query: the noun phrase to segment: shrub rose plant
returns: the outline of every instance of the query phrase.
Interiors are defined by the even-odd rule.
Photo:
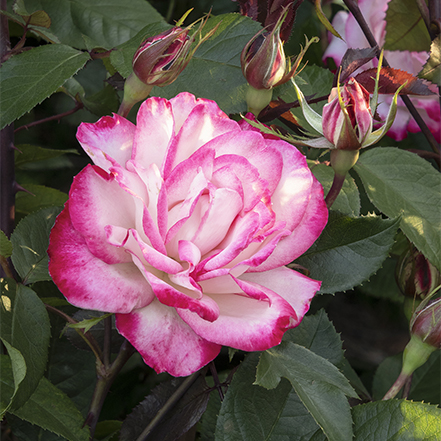
[[[82,123],[76,137],[96,165],[89,165],[74,178],[68,200],[51,233],[49,252],[51,276],[70,303],[82,308],[116,313],[116,326],[141,354],[146,362],[158,372],[166,371],[175,376],[188,375],[214,359],[223,345],[248,351],[261,351],[278,344],[286,330],[300,324],[320,283],[284,266],[300,256],[318,238],[328,219],[322,187],[309,170],[304,157],[295,147],[283,141],[265,137],[246,123],[239,123],[228,118],[214,102],[183,93],[172,99],[150,98],[141,105],[135,125],[119,115],[102,117],[97,123]]]

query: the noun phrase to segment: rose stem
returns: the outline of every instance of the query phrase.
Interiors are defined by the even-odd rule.
[[[90,440],[93,440],[96,427],[101,410],[108,392],[116,377],[119,372],[135,351],[132,345],[126,340],[121,347],[117,357],[111,365],[107,367],[101,362],[97,361],[97,381],[88,414],[83,425],[89,425],[90,429]]]
[[[407,95],[400,95],[404,103],[420,128],[434,152],[440,154],[440,147],[433,135],[428,128],[425,122]],[[368,25],[357,4],[354,0],[343,0],[346,5],[360,26],[371,47],[376,49],[378,58],[380,53],[380,49]],[[383,64],[386,68],[391,66],[384,57],[383,59]]]
[[[326,204],[328,209],[330,208],[336,199],[342,188],[345,178],[346,175],[342,175],[340,174],[334,173],[334,177],[332,185],[325,199]]]
[[[220,398],[221,401],[223,401],[224,397],[224,392],[223,394],[221,383],[220,383],[216,368],[214,362],[215,361],[211,361],[209,365],[210,371],[212,375],[216,388],[218,391]]]
[[[14,158],[14,140],[13,123],[0,130],[0,176],[1,180],[0,207],[0,228],[9,238],[14,228],[15,212],[15,181]],[[5,55],[9,53],[10,49],[8,18],[3,13],[0,17],[0,60],[3,60]],[[13,273],[9,265],[2,261],[0,272],[0,277],[6,276],[10,277]],[[7,0],[0,0],[0,8],[7,11]]]
[[[164,405],[143,431],[136,441],[144,441],[170,410],[176,405],[179,400],[198,378],[201,374],[201,371],[197,371],[186,378],[167,401]]]
[[[400,374],[397,379],[389,390],[384,396],[381,400],[388,400],[394,398],[402,388],[405,384],[408,379],[408,375],[406,374],[400,373]]]

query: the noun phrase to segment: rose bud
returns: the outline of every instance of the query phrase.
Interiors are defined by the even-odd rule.
[[[132,64],[133,68],[133,72],[127,79],[124,86],[124,94],[123,101],[118,111],[119,115],[126,117],[130,111],[134,104],[146,98],[150,93],[151,89],[155,86],[163,87],[173,83],[189,62],[197,49],[201,44],[214,34],[218,26],[215,27],[203,37],[201,35],[202,30],[206,22],[206,19],[201,21],[199,28],[195,31],[191,37],[188,34],[194,23],[183,29],[177,26],[166,31],[158,35],[149,38],[143,41],[134,55]],[[199,39],[198,43],[192,48],[191,47],[197,36]],[[178,22],[182,22],[190,11]]]
[[[413,244],[400,256],[396,269],[396,277],[397,283],[402,293],[407,297],[423,299],[437,286],[441,283],[441,277],[439,272],[424,256]]]
[[[370,97],[369,92],[354,79],[352,78],[341,88],[333,88],[326,104],[323,109],[323,135],[334,145],[336,149],[351,150],[357,150],[361,148],[364,140],[372,132],[373,120],[370,107]]]
[[[290,80],[294,75],[307,49],[312,42],[318,42],[317,38],[306,40],[306,44],[291,66],[291,59],[285,57],[283,46],[283,42],[280,37],[280,31],[284,21],[288,13],[288,7],[283,8],[278,20],[275,24],[272,24],[270,31],[266,28],[258,32],[247,44],[244,48],[241,54],[241,66],[243,74],[249,85],[246,97],[248,106],[248,110],[258,116],[261,110],[270,103],[272,96],[272,88],[283,84]]]
[[[188,63],[190,59],[189,54],[192,41],[188,35],[189,29],[182,29],[178,27],[168,30],[156,36],[149,38],[142,43],[136,52],[133,58],[133,70],[137,77],[145,84],[150,85],[164,86],[172,83],[182,71]]]
[[[411,326],[411,333],[420,338],[423,342],[432,346],[437,349],[441,349],[441,298],[439,298],[430,303],[417,313]]]

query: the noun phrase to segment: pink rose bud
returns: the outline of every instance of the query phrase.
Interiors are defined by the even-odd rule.
[[[411,333],[420,338],[423,342],[432,346],[437,349],[441,349],[441,298],[438,298],[419,311],[416,316],[411,327]]]
[[[133,59],[133,70],[137,77],[144,83],[149,85],[164,86],[172,83],[187,65],[191,57],[190,52],[190,48],[192,41],[188,35],[188,29],[183,29],[175,27],[156,36],[149,38],[142,43],[136,52]]]
[[[397,283],[402,293],[407,297],[423,299],[441,283],[441,277],[439,272],[424,256],[421,252],[417,250],[415,246],[411,245],[401,256],[397,264],[396,271],[396,277]]]
[[[255,89],[270,89],[281,81],[284,77],[286,66],[286,60],[282,42],[279,35],[280,27],[276,27],[270,32],[263,30],[254,36],[244,48],[241,55],[241,61],[242,71],[248,83]]]
[[[324,137],[334,145],[336,149],[349,150],[357,150],[361,148],[364,140],[370,135],[372,131],[373,121],[370,106],[368,91],[355,80],[352,77],[343,88],[333,88],[326,104],[323,109],[323,117],[322,124]]]

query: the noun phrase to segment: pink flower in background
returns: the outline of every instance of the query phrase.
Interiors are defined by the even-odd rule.
[[[214,102],[183,93],[169,101],[161,98],[150,98],[140,106],[136,126],[119,115],[102,117],[96,124],[82,123],[78,130],[78,140],[96,165],[89,165],[74,178],[68,200],[51,233],[49,252],[50,260],[49,269],[54,281],[69,301],[78,307],[115,313],[117,328],[139,351],[147,364],[159,372],[166,371],[175,376],[185,376],[197,370],[215,358],[223,345],[247,351],[265,350],[279,343],[285,331],[300,324],[320,283],[284,266],[305,252],[319,236],[327,221],[327,211],[323,198],[323,189],[308,168],[304,157],[290,144],[264,136],[246,123],[238,123],[228,118]]]
[[[334,59],[336,66],[340,64],[344,54],[348,48],[365,48],[370,47],[362,31],[353,15],[341,10],[336,15],[332,23],[337,32],[343,37],[345,41],[332,36],[329,45],[324,54],[323,59],[330,58]],[[389,0],[359,0],[358,4],[374,36],[381,47],[385,43],[386,25],[385,18]],[[413,102],[438,142],[441,142],[441,134],[440,127],[441,121],[439,101],[437,95],[431,96],[415,96],[411,98]],[[428,58],[428,52],[390,51],[385,51],[385,57],[393,68],[401,69],[415,75],[420,71]],[[387,134],[397,140],[402,140],[407,136],[407,132],[419,133],[420,129],[401,100],[398,100],[398,109],[394,123]],[[384,121],[386,117],[393,97],[380,94],[379,99],[378,113]],[[374,67],[374,63],[370,62],[363,66],[363,70]],[[431,90],[436,92],[432,85]]]

